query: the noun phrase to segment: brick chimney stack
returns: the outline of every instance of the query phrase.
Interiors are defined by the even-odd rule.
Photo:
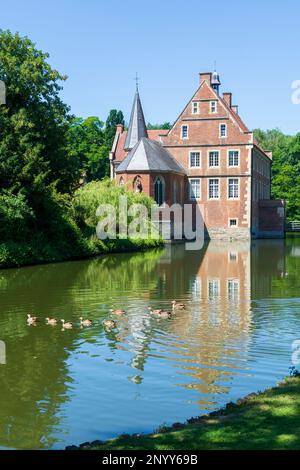
[[[228,92],[224,92],[226,93],[223,93],[223,99],[229,107],[230,109],[232,106],[232,93]]]
[[[212,73],[210,72],[205,73],[205,71],[203,74],[203,72],[199,74],[200,76],[200,83],[202,83],[202,81],[206,80],[209,85],[211,85]]]

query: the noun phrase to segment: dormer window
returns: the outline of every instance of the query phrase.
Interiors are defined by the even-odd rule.
[[[199,114],[199,103],[197,101],[193,101],[192,104],[192,114]]]
[[[183,125],[181,128],[181,138],[183,139],[187,139],[188,137],[188,127],[187,125]]]
[[[210,104],[210,112],[213,113],[217,113],[217,101],[211,101]]]

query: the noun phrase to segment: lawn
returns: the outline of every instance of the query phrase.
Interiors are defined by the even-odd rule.
[[[139,449],[152,450],[191,450],[266,449],[270,450],[281,449],[300,449],[300,377],[290,377],[276,387],[269,389],[262,393],[250,395],[236,404],[228,404],[225,409],[197,419],[194,422],[179,426],[178,424],[173,427],[154,434],[135,436],[125,436],[105,442],[81,446],[85,449],[113,450],[118,449],[135,450]]]

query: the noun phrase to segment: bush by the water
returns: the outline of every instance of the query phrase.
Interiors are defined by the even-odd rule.
[[[43,208],[46,215],[45,220],[37,222],[25,198],[20,194],[16,196],[9,194],[0,196],[0,233],[1,237],[0,250],[0,267],[7,267],[38,263],[82,258],[112,252],[120,252],[133,251],[156,247],[161,244],[161,240],[155,240],[138,238],[132,239],[99,240],[96,235],[96,228],[98,221],[96,211],[99,205],[110,203],[118,210],[120,195],[127,195],[129,205],[136,203],[142,204],[150,210],[154,200],[142,195],[117,187],[112,181],[106,180],[101,182],[94,181],[76,191],[74,198],[54,192],[47,194],[43,202]]]

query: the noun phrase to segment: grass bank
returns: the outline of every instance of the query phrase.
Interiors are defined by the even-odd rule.
[[[102,241],[96,239],[83,239],[78,241],[74,244],[67,241],[60,241],[57,243],[51,243],[41,235],[21,243],[11,241],[9,242],[0,243],[0,268],[8,268],[47,263],[84,259],[111,253],[120,253],[141,251],[158,248],[164,244],[161,240],[141,239],[112,240]]]
[[[135,450],[139,449],[152,450],[273,450],[281,449],[292,450],[300,450],[300,378],[298,376],[285,379],[282,383],[275,387],[258,394],[252,394],[245,398],[240,400],[235,404],[231,403],[221,410],[199,418],[193,418],[185,424],[174,424],[172,428],[165,428],[156,433],[147,435],[120,436],[116,439],[103,442],[99,441],[89,444],[85,443],[81,448],[99,450]]]

